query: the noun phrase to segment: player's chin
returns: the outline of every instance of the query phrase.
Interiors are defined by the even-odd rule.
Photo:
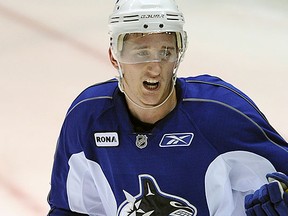
[[[154,107],[160,105],[165,99],[165,98],[154,95],[152,96],[151,96],[142,101],[143,105],[147,107]]]
[[[141,98],[137,98],[139,99],[139,104],[142,106],[147,107],[151,107],[156,106],[161,102],[159,102],[160,100],[155,98],[157,97],[154,94],[153,96],[149,95],[145,94],[147,95],[143,95]]]
[[[168,93],[162,88],[156,88],[158,89],[148,90],[144,89],[144,91],[142,93],[141,102],[146,106],[156,106],[160,104],[166,99],[169,94],[169,91]]]

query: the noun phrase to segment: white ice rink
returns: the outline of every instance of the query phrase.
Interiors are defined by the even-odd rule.
[[[87,86],[113,77],[117,74],[108,61],[107,51],[109,42],[107,24],[108,16],[113,8],[114,0],[0,0],[0,132],[1,136],[0,147],[0,215],[11,216],[38,216],[47,214],[48,206],[46,202],[56,141],[66,110],[74,98]],[[232,83],[250,96],[264,113],[270,122],[288,140],[288,83],[288,0],[178,0],[179,7],[184,12],[189,40],[189,48],[179,71],[179,76],[191,76],[207,73],[221,77],[225,80]]]

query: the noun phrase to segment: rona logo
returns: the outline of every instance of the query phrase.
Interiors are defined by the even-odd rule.
[[[104,133],[95,133],[94,135],[96,146],[101,147],[114,147],[119,145],[118,136],[119,135],[115,132],[108,132]]]
[[[157,19],[161,18],[162,20],[164,18],[164,14],[148,14],[144,15],[141,15],[141,19],[151,19],[149,18],[153,19],[156,18]]]

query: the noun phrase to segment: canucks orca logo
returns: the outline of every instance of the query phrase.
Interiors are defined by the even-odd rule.
[[[135,197],[128,193],[129,192],[124,191],[126,197],[126,201],[121,204],[117,215],[120,216],[197,216],[197,209],[187,201],[182,198],[162,192],[159,187],[156,181],[152,176],[146,175],[140,175],[139,178],[140,189],[140,193]]]

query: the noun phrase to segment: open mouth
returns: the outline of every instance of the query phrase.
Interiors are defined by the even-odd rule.
[[[148,90],[154,90],[158,89],[159,85],[159,82],[157,81],[144,81],[143,83],[144,87]]]

